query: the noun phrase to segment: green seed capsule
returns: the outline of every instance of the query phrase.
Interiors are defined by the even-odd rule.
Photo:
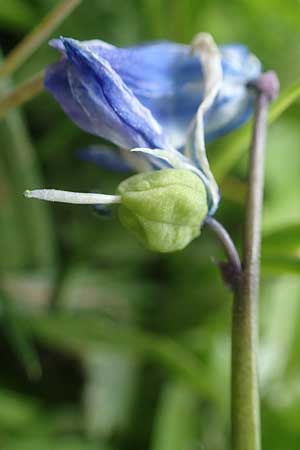
[[[183,249],[195,238],[200,235],[200,227],[207,214],[207,199],[205,186],[199,177],[189,170],[166,169],[157,171],[142,173],[131,177],[121,183],[118,188],[118,192],[121,196],[121,203],[118,209],[119,218],[122,224],[131,232],[149,249],[159,252],[173,252]]]

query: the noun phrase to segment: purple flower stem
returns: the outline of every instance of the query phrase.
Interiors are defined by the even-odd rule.
[[[261,225],[264,183],[264,159],[267,124],[268,109],[270,102],[276,98],[279,88],[279,83],[275,72],[268,72],[263,74],[255,85],[257,91],[256,110],[250,153],[247,197],[246,204],[246,219],[244,237],[244,248],[243,271],[236,291],[232,314],[232,355],[231,378],[231,424],[232,450],[261,450],[259,395],[257,373],[258,316],[258,310],[260,271]]]
[[[234,293],[234,300],[232,308],[231,405],[231,450],[261,450],[261,445],[259,393],[257,371],[258,317],[258,310],[260,271],[261,224],[263,201],[265,146],[267,126],[268,108],[270,103],[277,97],[279,89],[279,82],[275,72],[268,72],[261,75],[258,81],[252,86],[257,91],[256,108],[254,126],[250,150],[248,185],[246,205],[246,217],[244,239],[243,264],[241,265],[238,253],[230,236],[223,226],[216,220],[208,216],[205,223],[215,234],[227,255],[227,262],[218,263],[225,283],[231,287]]]
[[[227,262],[219,262],[217,263],[220,269],[224,282],[231,288],[235,291],[238,285],[242,270],[240,258],[237,250],[229,234],[222,224],[212,217],[208,216],[205,221],[205,225],[213,232],[219,241],[222,246],[227,257]]]

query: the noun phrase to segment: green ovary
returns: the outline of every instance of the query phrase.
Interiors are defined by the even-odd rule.
[[[152,250],[159,252],[174,252],[184,248],[195,238],[200,235],[200,227],[207,214],[207,198],[204,184],[194,173],[186,170],[166,169],[136,175],[126,180],[119,185],[118,192],[121,196],[121,203],[118,212],[121,223],[147,247]]]

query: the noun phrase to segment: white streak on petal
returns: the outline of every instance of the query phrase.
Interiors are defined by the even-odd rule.
[[[204,122],[204,114],[212,105],[221,87],[223,79],[223,74],[221,60],[221,54],[211,35],[204,33],[199,33],[194,39],[192,43],[192,53],[199,57],[202,66],[204,86],[204,91],[203,100],[198,109],[196,117],[191,126],[189,132],[186,146],[184,152],[186,156],[196,163],[196,164],[204,173],[208,180],[207,187],[209,191],[212,203],[211,212],[215,210],[219,201],[219,191],[216,182],[210,169],[206,153],[205,143]]]
[[[121,202],[121,197],[117,195],[110,195],[91,193],[81,193],[73,192],[51,189],[43,189],[39,190],[26,190],[23,195],[28,198],[33,198],[47,201],[67,203],[76,204],[116,204]]]
[[[202,66],[204,82],[204,93],[203,100],[198,109],[197,114],[197,125],[196,132],[197,146],[199,146],[200,151],[204,149],[205,152],[204,128],[203,119],[204,114],[211,106],[215,99],[215,98],[219,91],[223,80],[223,74],[221,62],[221,54],[211,35],[207,33],[199,33],[194,39],[192,43],[192,52],[200,59]]]

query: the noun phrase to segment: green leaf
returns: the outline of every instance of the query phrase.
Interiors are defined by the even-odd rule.
[[[28,202],[23,197],[24,190],[28,188],[43,185],[36,155],[21,114],[17,109],[8,114],[0,123],[1,153],[0,163],[2,166],[2,171],[8,173],[7,182],[8,185],[4,191],[4,201],[11,216],[11,220],[17,222],[11,226],[16,229],[15,234],[17,234],[16,240],[19,240],[26,253],[25,261],[26,265],[37,265],[40,267],[48,267],[53,265],[55,260],[55,244],[49,206],[38,202]],[[9,80],[0,81],[0,94],[4,94],[11,86]],[[11,266],[6,264],[6,253],[4,253],[5,245],[1,240],[2,247],[0,247],[2,260],[1,262],[6,268]],[[5,220],[5,226],[6,236],[11,234]]]
[[[300,80],[298,80],[292,84],[283,91],[281,93],[276,101],[271,105],[269,113],[269,117],[268,121],[270,125],[275,122],[290,106],[300,98]]]
[[[47,436],[34,435],[33,433],[30,435],[23,435],[19,436],[18,434],[7,441],[9,442],[5,445],[6,450],[52,450],[57,447],[60,450],[113,450],[112,447],[108,447],[105,443],[99,442],[91,442],[88,440],[81,437],[65,435],[59,436],[53,436],[45,435]]]
[[[263,253],[267,255],[270,253],[287,253],[296,252],[300,250],[300,224],[288,224],[290,225],[283,226],[274,230],[269,231],[263,234]]]
[[[164,34],[166,23],[166,9],[163,0],[145,0],[142,2],[143,14],[144,12],[145,21],[149,29],[151,37],[155,36],[155,38],[161,38]]]
[[[300,257],[293,256],[289,256],[277,254],[273,256],[262,256],[262,268],[265,273],[278,275],[279,274],[288,273],[298,275],[300,274]]]
[[[84,359],[84,364],[86,376],[85,387],[83,394],[84,406],[84,424],[89,437],[96,439],[103,438],[107,439],[113,435],[123,433],[130,425],[130,418],[132,415],[132,407],[137,394],[138,378],[138,370],[137,358],[132,355],[124,354],[124,352],[111,351],[111,348],[97,351],[88,352]]]
[[[291,275],[282,275],[272,279],[272,283],[263,283],[261,293],[261,317],[262,315],[260,346],[263,361],[262,368],[260,372],[260,378],[262,390],[267,392],[271,388],[272,383],[282,382],[286,385],[286,376],[289,363],[292,359],[292,354],[294,345],[297,341],[297,337],[300,306],[300,277]],[[277,384],[275,389],[277,390]]]
[[[41,374],[41,368],[37,354],[32,344],[30,334],[26,323],[19,313],[11,300],[4,293],[0,292],[1,322],[8,339],[19,359],[23,365],[30,379],[38,379]]]
[[[41,415],[41,410],[38,403],[27,395],[22,394],[6,389],[0,389],[0,428],[1,436],[3,436],[3,432],[8,431],[13,433],[27,430],[34,424],[36,425]]]
[[[244,126],[233,133],[219,140],[217,145],[219,149],[211,160],[212,172],[219,183],[221,183],[225,177],[235,165],[249,146],[250,140],[251,138],[252,124],[248,122]],[[296,101],[300,98],[300,82],[299,80],[287,88],[281,93],[276,101],[271,105],[269,113],[269,124],[274,123],[283,113],[287,109]]]
[[[10,178],[0,158],[0,168],[1,190],[3,192],[1,200],[0,229],[1,236],[0,247],[0,270],[17,269],[25,266],[28,261],[28,250],[23,228],[22,223],[18,218],[18,211],[14,204],[15,195]],[[0,126],[0,136],[2,139],[2,145],[4,141],[1,131],[1,123]]]
[[[157,360],[174,374],[178,375],[190,383],[198,392],[214,395],[209,378],[205,372],[205,368],[193,353],[178,342],[169,338],[158,337],[153,334],[145,332],[135,327],[124,326],[112,321],[86,314],[76,315],[61,313],[56,315],[32,317],[30,319],[30,325],[33,333],[38,337],[48,343],[51,343],[65,349],[85,354],[89,350],[99,350],[101,342],[107,349],[107,345],[114,347],[121,351],[132,352]]]
[[[196,409],[198,403],[193,391],[187,384],[172,381],[165,385],[161,395],[157,413],[155,419],[151,450],[180,450],[192,448],[195,442],[197,418],[198,416]]]
[[[7,27],[11,32],[11,28],[24,31],[30,29],[36,21],[36,15],[33,9],[30,5],[28,1],[16,0],[11,0],[7,1],[2,1],[0,11],[0,23],[3,27]]]
[[[9,76],[23,64],[50,36],[53,31],[70,15],[74,8],[78,6],[81,0],[61,0],[25,37],[8,55],[0,66],[0,74],[1,78]]]

